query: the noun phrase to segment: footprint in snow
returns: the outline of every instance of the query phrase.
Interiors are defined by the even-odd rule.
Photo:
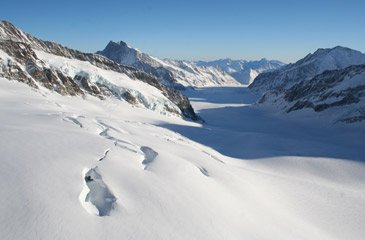
[[[198,168],[202,174],[206,176],[207,177],[209,177],[209,172],[207,171],[208,170],[203,167],[198,167]]]
[[[144,161],[143,159],[142,164],[144,165],[144,169],[146,170],[149,164],[153,162],[158,155],[158,153],[151,148],[146,146],[143,146],[139,148],[143,153],[144,157]]]
[[[67,122],[71,122],[77,125],[81,128],[83,128],[83,124],[76,118],[78,117],[76,117],[67,116],[62,119]]]
[[[100,216],[106,216],[110,214],[110,212],[114,207],[115,203],[117,199],[116,198],[107,186],[102,179],[102,177],[98,171],[96,167],[85,171],[84,176],[84,187],[79,197],[80,200],[85,209],[91,214],[94,214]]]

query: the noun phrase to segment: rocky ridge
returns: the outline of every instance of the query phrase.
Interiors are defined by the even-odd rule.
[[[86,61],[95,66],[102,69],[114,71],[126,75],[131,79],[138,81],[142,81],[160,90],[162,94],[178,107],[179,111],[165,106],[167,111],[173,112],[195,120],[199,119],[192,108],[188,99],[177,90],[164,85],[152,75],[144,72],[135,68],[119,64],[104,57],[96,54],[82,52],[68,48],[54,42],[44,41],[25,33],[7,21],[0,21],[0,70],[1,68],[0,76],[13,80],[21,81],[35,88],[42,86],[63,95],[83,95],[88,94],[96,96],[102,99],[111,96],[121,98],[133,104],[138,100],[129,91],[125,91],[122,95],[116,93],[107,86],[97,82],[92,82],[87,74],[83,74],[72,76],[66,75],[57,69],[48,67],[46,63],[38,58],[36,51],[41,51],[70,59],[76,59],[82,61]]]

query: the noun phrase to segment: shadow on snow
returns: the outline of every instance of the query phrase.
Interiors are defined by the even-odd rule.
[[[195,127],[182,125],[166,124],[160,125],[164,127],[179,133],[192,140],[212,148],[224,155],[231,157],[245,159],[257,159],[269,157],[290,156],[322,157],[346,159],[360,161],[365,161],[365,136],[364,131],[359,131],[351,127],[347,128],[331,125],[324,127],[318,124],[298,122],[289,119],[273,117],[267,112],[258,107],[251,104],[257,100],[257,96],[249,92],[248,88],[213,87],[215,88],[202,88],[195,91],[186,92],[194,106],[194,102],[207,103],[213,103],[212,107],[200,110],[199,114],[208,122],[200,127]],[[226,106],[230,104],[238,106]]]

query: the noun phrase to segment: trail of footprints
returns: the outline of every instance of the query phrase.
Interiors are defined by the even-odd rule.
[[[102,176],[97,166],[87,169],[83,171],[84,187],[79,197],[82,204],[89,213],[99,216],[108,216],[116,203],[117,199],[102,178]],[[113,127],[99,120],[94,120],[94,122],[100,129],[98,135],[113,142],[112,146],[104,151],[104,153],[98,159],[97,164],[100,164],[107,159],[108,154],[116,147],[124,149],[143,156],[141,163],[144,170],[148,170],[149,167],[158,156],[158,152],[147,146],[140,146],[129,141],[120,139],[111,135],[109,131],[113,131],[119,134],[128,134],[127,132]],[[83,116],[75,116],[64,116],[63,120],[74,124],[81,128],[85,128],[80,118],[86,118]],[[167,140],[175,143],[186,144],[197,148],[197,146],[191,145],[191,143],[182,137],[177,138],[165,135],[159,137],[165,138]],[[204,176],[209,177],[209,171],[203,167],[197,166],[199,170]],[[225,162],[203,150],[199,149],[210,157],[222,163]]]
[[[79,198],[86,211],[97,216],[107,216],[115,206],[117,199],[102,178],[102,176],[97,166],[83,171],[84,186]],[[98,163],[106,160],[109,153],[115,147],[119,147],[143,156],[142,164],[144,171],[153,162],[158,155],[158,153],[151,148],[146,146],[139,146],[131,142],[114,137],[108,133],[110,130],[114,131],[120,134],[124,134],[128,133],[108,125],[101,121],[95,120],[96,125],[100,127],[101,131],[97,134],[106,139],[113,141],[113,146],[105,150],[102,156],[98,159]],[[78,118],[83,118],[83,116],[64,116],[63,120],[74,124],[81,128],[85,127]]]

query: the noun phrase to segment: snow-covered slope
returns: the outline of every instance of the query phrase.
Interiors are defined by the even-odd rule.
[[[45,87],[64,95],[93,95],[103,99],[107,97],[114,97],[118,99],[123,100],[135,105],[158,111],[165,114],[167,113],[180,114],[193,119],[198,119],[187,98],[182,95],[179,91],[169,88],[160,83],[157,79],[150,75],[137,69],[121,65],[114,62],[99,55],[83,53],[78,51],[67,48],[55,43],[40,40],[22,32],[10,23],[5,21],[0,21],[0,75],[6,78],[24,82],[31,86],[36,88]]]
[[[144,71],[156,77],[165,85],[177,88],[180,88],[184,86],[193,86],[197,87],[206,86],[233,85],[240,85],[235,79],[225,72],[213,67],[199,67],[190,62],[186,61],[162,60],[151,56],[129,46],[124,41],[116,42],[110,41],[104,50],[96,52],[118,63],[128,65]]]
[[[250,92],[243,88],[216,88],[200,89],[191,93],[194,105],[210,125],[204,126],[172,116],[166,116],[111,98],[101,101],[97,98],[67,97],[45,89],[34,89],[18,82],[0,78],[0,153],[1,157],[0,184],[0,239],[68,239],[72,240],[121,239],[210,239],[258,239],[262,240],[282,239],[339,240],[345,239],[362,240],[365,233],[365,176],[363,132],[351,128],[341,129],[273,118],[258,108],[249,106],[255,99]]]
[[[289,88],[295,84],[301,81],[310,79],[317,75],[322,73],[327,70],[332,70],[341,69],[353,65],[365,64],[365,54],[358,51],[339,46],[331,49],[319,49],[312,54],[308,54],[307,56],[293,64],[290,64],[276,70],[260,74],[250,86],[252,90],[262,93],[269,90],[274,90],[278,91]]]
[[[248,85],[246,84],[251,84],[260,73],[277,69],[285,65],[285,64],[279,61],[275,60],[268,60],[264,58],[263,59],[256,61],[237,60],[227,59],[223,59],[212,61],[200,61],[196,62],[196,65],[201,66],[210,67],[214,67],[228,73],[238,81],[243,84]]]

